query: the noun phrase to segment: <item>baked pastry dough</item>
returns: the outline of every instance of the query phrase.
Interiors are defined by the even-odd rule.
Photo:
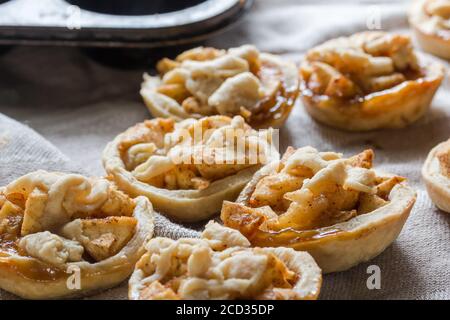
[[[305,108],[314,119],[330,126],[346,130],[360,131],[384,128],[401,128],[415,121],[425,113],[429,106],[433,97],[443,78],[443,70],[440,64],[424,59],[419,60],[414,52],[409,36],[379,32],[363,32],[347,37],[342,37],[328,41],[310,50],[307,54],[300,68],[301,80],[301,95]]]
[[[172,119],[157,118],[137,124],[115,138],[104,150],[103,163],[107,172],[120,189],[133,196],[143,195],[149,198],[156,210],[178,220],[191,222],[203,220],[220,211],[223,200],[235,200],[241,190],[263,163],[267,163],[279,156],[272,141],[272,130],[255,131],[247,125],[242,117],[210,116],[198,120],[190,119],[177,123]],[[256,157],[252,157],[257,149],[261,150]],[[239,140],[235,146],[234,140]]]
[[[369,260],[379,254],[396,239],[415,201],[415,192],[403,182],[404,178],[392,175],[382,174],[372,169],[373,152],[369,150],[347,159],[340,154],[332,152],[319,152],[310,146],[295,150],[291,147],[287,150],[281,161],[271,163],[260,169],[244,189],[236,202],[224,202],[221,214],[221,218],[225,225],[236,229],[246,236],[254,246],[268,247],[277,246],[289,247],[310,253],[325,273],[345,270],[361,262]]]
[[[37,171],[21,177],[0,190],[0,288],[4,289],[24,298],[39,299],[69,297],[85,295],[94,291],[111,287],[123,281],[132,273],[134,265],[144,252],[144,245],[153,235],[153,208],[146,197],[131,199],[105,179],[87,178],[80,175],[41,171]],[[74,286],[68,285],[73,280]]]
[[[446,59],[450,59],[450,1],[446,0],[415,0],[409,12],[409,21],[415,33],[417,39],[421,47],[426,51],[442,58]]]
[[[309,254],[288,248],[250,248],[250,244],[247,239],[236,230],[226,228],[214,222],[209,222],[206,227],[201,239],[180,239],[176,241],[166,238],[154,238],[146,246],[147,252],[137,264],[134,272],[129,282],[129,298],[134,300],[215,299],[276,299],[283,300],[316,299],[319,294],[322,279],[320,269]]]
[[[422,169],[422,176],[425,182],[429,196],[438,208],[446,212],[450,213],[450,139],[445,142],[439,144],[430,151]]]
[[[252,127],[257,128],[279,127],[284,123],[293,107],[299,92],[299,84],[297,70],[294,64],[284,61],[278,57],[267,53],[260,53],[254,46],[246,45],[240,47],[227,50],[200,47],[189,50],[177,56],[175,60],[163,59],[157,64],[158,76],[152,77],[145,73],[141,94],[149,110],[154,117],[172,118],[178,121],[189,118],[199,118],[212,115],[243,116]]]

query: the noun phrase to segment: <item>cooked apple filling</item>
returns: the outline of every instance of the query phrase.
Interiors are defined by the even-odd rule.
[[[154,238],[146,246],[147,252],[136,265],[136,269],[130,280],[130,298],[143,300],[164,299],[291,299],[302,298],[302,294],[312,299],[317,294],[320,287],[320,271],[311,258],[309,269],[310,274],[301,274],[300,270],[303,258],[295,254],[305,255],[310,258],[308,254],[295,252],[294,250],[282,248],[282,253],[276,249],[250,248],[250,244],[246,238],[236,230],[226,228],[214,222],[210,222],[206,227],[201,239],[185,239],[173,240],[166,238]],[[306,293],[295,288],[302,276],[311,280],[311,292]],[[290,263],[297,264],[294,268]]]
[[[87,261],[100,261],[113,256],[122,249],[134,234],[137,221],[132,215],[135,206],[133,200],[117,189],[105,179],[91,179],[74,174],[51,173],[43,171],[36,171],[20,178],[11,183],[0,191],[0,250],[7,252],[35,258],[49,264],[57,266],[70,262]]]
[[[220,216],[226,225],[237,229],[250,238],[257,229],[268,231],[279,231],[289,228],[297,230],[312,230],[333,225],[347,221],[356,216],[370,212],[385,205],[389,202],[388,196],[392,188],[404,179],[397,176],[379,178],[372,168],[373,150],[367,150],[355,156],[348,158],[343,158],[341,154],[330,152],[319,152],[310,146],[296,150],[289,148],[275,169],[260,179],[257,183],[249,196],[248,203],[237,203],[225,202]]]
[[[170,190],[187,189],[201,190],[206,188],[214,181],[233,175],[246,168],[263,163],[269,155],[272,136],[271,131],[263,131],[257,132],[247,125],[242,117],[238,116],[231,118],[224,116],[210,116],[198,120],[190,119],[177,123],[172,119],[165,119],[159,118],[146,121],[128,129],[123,135],[120,141],[119,148],[121,156],[127,170],[131,172],[136,179],[153,186]]]
[[[418,78],[422,73],[409,36],[397,34],[391,34],[380,32],[364,32],[347,37],[342,37],[328,41],[312,49],[308,52],[300,70],[304,83],[304,89],[310,90],[315,95],[346,99],[359,98],[369,94],[389,89],[402,83],[407,80]]]
[[[423,3],[422,12],[423,16],[421,22],[421,26],[425,32],[434,34],[438,34],[444,37],[450,37],[450,1],[446,0],[424,0]]]
[[[241,115],[249,122],[253,124],[263,124],[267,120],[285,117],[290,110],[298,94],[298,84],[295,65],[281,61],[277,57],[259,52],[254,46],[247,45],[227,50],[222,50],[201,47],[192,49],[181,54],[174,60],[164,58],[157,65],[158,76],[152,77],[146,74],[143,82],[141,93],[150,110],[161,110],[153,116],[160,116],[167,113],[178,120],[189,118],[199,118],[203,116],[220,115],[234,116]]]
[[[440,172],[440,174],[444,176],[445,177],[450,178],[450,140],[449,140],[442,145],[436,156],[439,162]]]

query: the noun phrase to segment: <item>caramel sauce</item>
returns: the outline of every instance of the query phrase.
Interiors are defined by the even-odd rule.
[[[26,259],[20,259],[14,258],[13,252],[7,253],[1,250],[0,255],[0,268],[8,269],[12,272],[21,276],[26,279],[40,281],[45,282],[58,280],[58,279],[67,277],[67,273],[61,269],[44,263],[32,258]]]
[[[301,96],[312,100],[317,103],[336,101],[338,106],[344,105],[347,109],[352,106],[357,106],[375,97],[398,92],[405,88],[409,83],[409,81],[414,81],[423,82],[426,75],[425,68],[418,71],[410,69],[408,69],[402,72],[402,73],[406,80],[405,81],[390,88],[385,89],[380,91],[370,92],[366,92],[361,95],[356,95],[350,98],[333,97],[323,94],[316,94],[308,87],[307,83],[307,79],[301,79],[300,84],[300,88]]]
[[[32,257],[26,252],[18,246],[19,237],[5,233],[0,235],[0,269],[7,270],[26,279],[42,282],[49,282],[67,278],[70,274],[66,273],[66,270],[49,264]],[[83,277],[88,278],[113,273],[130,266],[130,261],[123,259],[123,263],[109,268],[106,273],[104,269],[98,272],[83,273]],[[91,216],[88,218],[96,218]]]
[[[446,29],[439,29],[435,31],[435,34],[439,37],[445,40],[449,40],[450,38],[450,30]],[[423,11],[429,19],[433,19],[434,15],[430,12],[429,6],[425,4],[423,7]],[[427,33],[429,33],[428,31]],[[432,32],[431,33],[432,35]]]

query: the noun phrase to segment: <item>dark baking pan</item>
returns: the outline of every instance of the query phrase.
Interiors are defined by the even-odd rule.
[[[179,45],[201,40],[225,28],[235,22],[251,7],[253,0],[8,0],[0,0],[0,44],[70,45],[76,46],[119,47],[158,47],[170,45]]]

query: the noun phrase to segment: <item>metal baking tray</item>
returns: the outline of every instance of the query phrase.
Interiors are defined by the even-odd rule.
[[[149,48],[184,44],[205,39],[235,22],[252,6],[254,0],[0,0],[0,44],[56,45],[105,47],[124,47]]]

